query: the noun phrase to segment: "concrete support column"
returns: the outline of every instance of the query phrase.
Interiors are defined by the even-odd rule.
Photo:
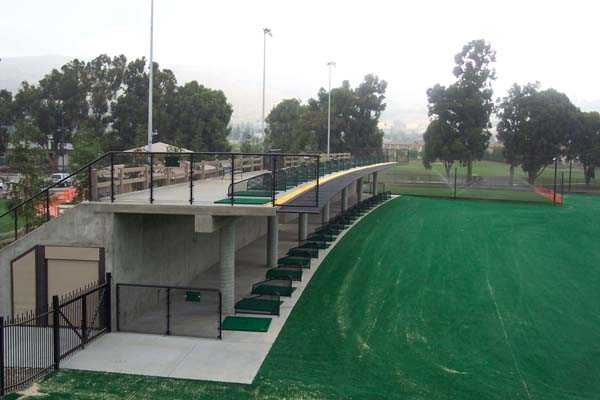
[[[356,187],[357,203],[359,203],[362,199],[363,183],[363,179],[361,178],[359,178],[356,183]]]
[[[267,217],[268,226],[267,229],[267,258],[266,263],[268,268],[272,268],[277,265],[278,255],[278,216]]]
[[[232,221],[221,228],[219,232],[220,270],[220,280],[221,284],[220,288],[222,295],[222,306],[224,315],[230,315],[234,314],[235,295],[235,221]]]
[[[306,213],[301,213],[299,214],[298,223],[298,241],[300,244],[306,241],[308,234],[308,214]]]
[[[342,190],[341,195],[341,206],[342,212],[346,211],[348,208],[348,187],[344,187]]]
[[[330,218],[330,202],[327,202],[323,208],[322,213],[322,223],[325,224],[329,222]]]
[[[373,188],[372,192],[374,196],[375,195],[377,194],[378,180],[378,172],[374,172],[373,175],[372,180]]]

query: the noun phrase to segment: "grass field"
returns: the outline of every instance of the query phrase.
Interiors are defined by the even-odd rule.
[[[401,164],[394,167],[384,174],[385,175],[421,176],[422,177],[436,180],[443,179],[445,172],[442,163],[438,162],[432,164],[432,168],[428,170],[424,167],[421,160],[412,160],[407,164]],[[478,161],[473,164],[473,174],[484,177],[488,176],[495,177],[509,177],[509,165],[505,163],[492,161]],[[537,179],[536,184],[541,185],[552,185],[554,181],[554,167],[550,164]],[[583,169],[574,167],[571,172],[571,179],[573,184],[580,184],[585,183]],[[527,174],[519,167],[514,170],[515,174],[515,178],[525,181],[527,180]],[[558,180],[563,171],[567,181],[569,172],[568,165],[560,164],[558,170]],[[466,174],[466,168],[457,164],[453,166],[452,175],[454,171],[454,167],[458,167],[459,174]]]
[[[11,232],[14,228],[14,219],[11,215],[0,218],[0,237],[4,233]],[[0,215],[4,213],[9,210],[8,205],[8,201],[0,198]]]
[[[391,201],[361,221],[329,254],[300,300],[252,385],[233,385],[108,374],[63,371],[54,375],[40,385],[47,399],[478,399],[598,399],[600,388],[600,246],[596,245],[600,236],[600,198],[572,196],[563,207],[540,205],[404,197]]]
[[[457,173],[458,177],[456,194],[456,198],[519,201],[545,203],[552,202],[547,198],[535,192],[535,187],[528,184],[526,174],[519,168],[515,168],[514,187],[508,186],[509,166],[504,163],[488,161],[481,161],[474,164],[473,169],[473,175],[484,179],[480,185],[476,179],[472,184],[467,184],[465,177],[467,172],[465,167],[459,167]],[[426,169],[420,160],[413,160],[409,163],[397,165],[381,174],[381,182],[385,184],[386,189],[395,194],[403,194],[434,197],[454,197],[454,168],[449,179],[447,178],[442,163],[433,163],[431,169]],[[581,170],[573,169],[572,174],[572,188],[579,190],[583,188],[587,191],[600,189],[592,185],[586,187],[583,183],[583,174]],[[536,186],[543,186],[547,188],[554,188],[554,169],[550,168],[545,170],[543,174],[537,179]],[[561,193],[560,180],[558,180],[557,192]],[[565,182],[564,191],[568,188],[569,183]]]

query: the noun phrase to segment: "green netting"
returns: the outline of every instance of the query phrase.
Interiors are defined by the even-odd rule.
[[[377,209],[343,237],[316,272],[269,353],[252,385],[237,385],[112,374],[60,371],[41,384],[41,392],[51,394],[50,399],[111,399],[131,397],[186,400],[207,398],[238,400],[259,399],[405,399],[430,400],[533,399],[556,400],[596,399],[600,390],[600,290],[600,246],[596,245],[600,234],[600,197],[572,196],[563,207],[500,202],[456,201],[401,196]]]
[[[276,294],[283,297],[289,297],[294,292],[295,288],[293,287],[289,287],[269,285],[265,284],[266,285],[261,285],[254,288],[252,292],[253,294],[272,295]]]
[[[229,331],[236,331],[259,332],[267,332],[271,323],[271,318],[247,317],[232,316],[228,316],[223,320],[222,325],[222,330]]]
[[[239,197],[235,196],[234,199],[234,204],[243,205],[263,205],[268,203],[272,201],[272,198],[250,197]],[[223,199],[213,202],[216,204],[231,204],[231,198],[227,198]]]
[[[275,315],[279,313],[279,308],[282,301],[268,299],[258,298],[247,298],[239,301],[235,304],[235,308],[236,312],[251,312],[266,313]]]

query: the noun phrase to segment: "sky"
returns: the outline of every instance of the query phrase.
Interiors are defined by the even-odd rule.
[[[497,1],[380,1],[323,0],[229,1],[155,0],[155,60],[164,67],[171,68],[184,80],[195,79],[212,87],[223,88],[232,100],[235,118],[242,120],[259,120],[261,111],[263,27],[270,27],[274,33],[267,43],[267,108],[283,99],[292,97],[305,100],[327,85],[327,61],[334,59],[333,86],[346,79],[356,86],[367,73],[374,73],[388,82],[386,119],[390,122],[399,120],[410,128],[421,129],[426,122],[426,89],[437,83],[447,84],[452,81],[453,56],[470,40],[482,38],[490,42],[497,52],[495,97],[504,96],[510,84],[540,81],[543,88],[552,87],[567,94],[575,104],[585,109],[600,108],[600,72],[599,30],[600,1],[551,1],[514,0]],[[0,15],[0,58],[53,54],[88,59],[102,53],[114,55],[123,53],[129,57],[148,56],[150,0],[26,0],[6,3]]]

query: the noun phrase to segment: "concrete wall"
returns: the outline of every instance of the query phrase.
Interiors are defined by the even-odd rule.
[[[82,204],[77,207],[66,211],[63,215],[43,225],[23,238],[5,247],[0,250],[0,315],[11,315],[11,261],[37,245],[60,246],[105,247],[106,272],[112,272],[114,283],[137,283],[175,285],[185,285],[207,269],[219,261],[219,232],[208,234],[194,233],[194,217],[190,215],[143,215],[100,213],[94,212],[94,205]],[[243,247],[266,234],[267,217],[244,217],[237,220],[236,249]]]
[[[38,245],[72,246],[89,247],[110,247],[112,238],[112,214],[98,214],[93,211],[93,206],[86,204],[82,204],[77,207],[66,211],[63,215],[41,226],[23,238],[0,249],[0,315],[8,315],[12,314],[11,305],[11,274],[10,269],[11,261]],[[111,264],[110,256],[107,252],[107,266]]]
[[[113,280],[118,283],[133,283],[175,285],[186,285],[200,274],[219,261],[219,233],[194,233],[194,216],[158,215],[137,215],[115,214],[112,251],[113,263],[106,269],[113,272]],[[236,251],[266,234],[267,217],[244,217],[237,220],[236,227]]]
[[[111,267],[114,282],[140,284],[178,286],[189,286],[192,281],[219,261],[219,232],[209,233],[194,233],[194,216],[158,215],[140,215],[118,214],[114,220],[114,245],[112,249],[114,263]],[[133,289],[124,287],[121,291],[121,303],[119,307],[121,319],[121,329],[127,330],[129,325],[133,326],[145,323],[160,327],[161,310],[164,306],[166,299],[157,299],[157,290],[138,288]],[[267,217],[239,217],[236,222],[236,251],[266,234],[267,228]],[[116,308],[116,296],[113,300]]]

